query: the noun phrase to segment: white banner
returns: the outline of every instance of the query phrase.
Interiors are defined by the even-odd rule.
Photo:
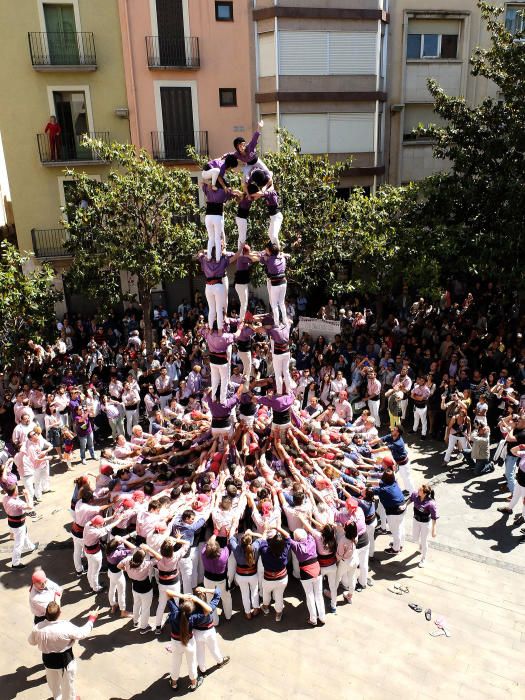
[[[322,335],[328,340],[332,341],[336,335],[341,333],[339,321],[324,320],[315,318],[300,316],[298,326],[300,334],[306,333],[315,339]]]

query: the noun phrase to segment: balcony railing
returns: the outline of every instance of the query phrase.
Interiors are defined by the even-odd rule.
[[[199,40],[197,37],[186,37],[180,38],[172,37],[146,36],[146,46],[148,63],[149,69],[168,69],[172,68],[195,69],[200,67]]]
[[[95,70],[97,66],[94,37],[92,32],[84,32],[80,33],[70,32],[59,33],[51,32],[29,32],[28,36],[32,65],[37,70]]]
[[[195,132],[152,132],[152,152],[155,159],[161,161],[186,161],[191,162],[192,159],[188,155],[186,151],[187,146],[193,146],[199,155],[208,156],[208,131],[197,131]]]
[[[55,258],[72,257],[65,249],[64,244],[67,239],[68,235],[67,231],[62,228],[57,229],[52,229],[40,230],[32,229],[31,233],[34,253],[36,258]]]
[[[69,162],[79,162],[102,161],[103,159],[96,150],[82,144],[82,140],[83,136],[87,135],[91,138],[101,140],[106,143],[109,143],[109,132],[92,132],[80,135],[63,132],[55,139],[46,133],[37,134],[38,149],[41,163],[48,165],[59,165]]]

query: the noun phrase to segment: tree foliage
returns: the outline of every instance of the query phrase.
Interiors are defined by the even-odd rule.
[[[525,33],[511,34],[501,20],[502,9],[485,2],[480,2],[481,13],[490,35],[488,48],[477,48],[471,59],[471,74],[492,81],[497,88],[497,97],[484,99],[479,105],[470,105],[462,98],[448,96],[435,81],[429,81],[429,88],[435,102],[435,112],[447,122],[443,127],[431,126],[419,129],[420,134],[435,139],[434,157],[451,160],[451,170],[434,176],[421,186],[426,202],[421,211],[422,220],[434,229],[448,231],[436,260],[445,262],[450,273],[494,274],[504,269],[507,282],[523,286],[519,265],[511,264],[524,258],[525,166]]]
[[[4,366],[13,362],[22,353],[24,341],[30,339],[40,342],[48,338],[48,334],[53,325],[55,302],[61,297],[53,285],[54,272],[50,266],[45,264],[30,272],[24,271],[23,266],[29,262],[29,256],[22,255],[16,247],[3,240],[0,244],[0,366]]]
[[[144,314],[146,343],[151,347],[151,292],[159,283],[187,276],[192,253],[199,247],[199,235],[195,220],[196,209],[195,192],[188,170],[169,169],[155,162],[144,149],[137,154],[132,145],[108,144],[85,138],[86,144],[92,147],[106,160],[114,165],[103,182],[92,181],[85,173],[67,170],[67,176],[75,181],[76,196],[66,206],[67,220],[65,225],[69,232],[67,247],[74,257],[73,265],[68,275],[68,281],[72,288],[83,292],[97,301],[101,308],[108,308],[123,299],[119,275],[121,270],[130,273],[137,280],[138,298]]]

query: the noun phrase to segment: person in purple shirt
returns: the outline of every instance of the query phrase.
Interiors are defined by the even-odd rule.
[[[208,346],[210,358],[211,384],[211,393],[212,397],[216,397],[217,390],[220,385],[220,402],[225,403],[227,396],[227,389],[230,378],[231,362],[231,348],[235,338],[234,334],[210,329],[205,327],[200,330],[200,334],[206,341]]]
[[[224,402],[217,401],[212,397],[210,388],[204,395],[204,399],[208,405],[212,417],[211,430],[212,436],[217,437],[228,436],[231,432],[231,414],[232,410],[239,402],[241,394],[244,391],[242,383],[235,394]]]
[[[214,190],[204,182],[202,188],[206,198],[206,205],[205,224],[208,234],[207,257],[210,261],[215,248],[215,260],[218,262],[225,246],[224,221],[224,204],[228,201],[233,198],[235,193],[240,194],[238,191],[227,191],[223,189],[218,189]]]
[[[292,551],[295,555],[299,564],[300,577],[301,583],[305,592],[307,607],[310,616],[308,622],[311,626],[316,626],[318,619],[323,626],[325,623],[325,607],[323,595],[321,569],[318,560],[316,543],[314,537],[301,528],[297,528],[292,535],[294,539],[290,542]]]
[[[270,241],[276,245],[279,245],[279,233],[282,226],[283,216],[279,209],[279,201],[277,192],[268,184],[272,182],[271,174],[267,169],[257,168],[251,174],[246,188],[247,196],[252,202],[262,198],[264,199],[267,206],[270,219],[268,234]],[[239,218],[239,209],[237,215]]]
[[[271,342],[272,361],[273,363],[276,387],[278,395],[283,393],[283,383],[286,393],[292,393],[292,381],[289,368],[290,362],[289,327],[286,318],[286,325],[278,326],[274,324],[273,317],[265,316],[262,321],[265,331],[269,337]]]
[[[265,268],[267,276],[267,287],[273,316],[276,324],[279,324],[279,311],[281,314],[283,325],[288,325],[288,321],[285,302],[287,287],[286,270],[288,254],[281,253],[279,245],[269,242],[262,253],[256,253],[252,256],[252,260],[261,262]]]
[[[225,277],[227,268],[234,253],[230,252],[226,252],[221,255],[218,260],[209,260],[203,250],[197,256],[206,280],[205,294],[208,305],[208,325],[211,329],[216,321],[219,330],[223,329],[225,312],[227,305],[227,293],[223,278]]]
[[[261,607],[264,615],[268,615],[270,603],[273,595],[277,623],[281,620],[284,607],[284,592],[288,583],[287,566],[288,557],[291,546],[291,540],[287,532],[280,527],[276,527],[274,536],[268,537],[265,532],[260,542],[259,549],[264,571],[262,586],[263,601]]]
[[[73,416],[73,422],[76,434],[79,437],[81,464],[85,464],[86,448],[88,449],[92,460],[96,459],[94,451],[93,430],[90,416],[87,411],[85,411],[80,405],[76,407]]]
[[[208,540],[201,545],[200,549],[200,553],[204,571],[204,584],[208,589],[215,587],[221,591],[222,604],[224,615],[227,620],[231,619],[232,613],[232,598],[227,583],[227,577],[228,561],[230,554],[229,546],[221,547],[214,534]],[[219,625],[219,617],[216,610],[213,615],[213,620],[215,625]]]
[[[247,144],[244,137],[238,137],[234,139],[233,143],[235,151],[230,155],[234,155],[237,159],[245,164],[243,168],[243,178],[246,183],[251,173],[254,168],[259,167],[266,169],[269,172],[271,181],[272,174],[258,156],[257,149],[258,140],[261,134],[261,130],[265,123],[261,120],[258,124],[258,129],[253,134],[251,139]]]
[[[413,540],[420,545],[421,558],[418,567],[424,567],[426,562],[426,557],[428,549],[428,538],[432,524],[432,537],[436,537],[436,527],[438,515],[434,492],[432,488],[427,484],[422,484],[417,492],[411,492],[410,499],[414,507],[413,532],[412,533]]]
[[[272,431],[280,435],[281,431],[287,430],[291,423],[291,415],[290,410],[295,400],[295,396],[291,393],[279,395],[276,394],[263,396],[258,398],[258,403],[272,408]]]
[[[224,178],[226,171],[236,168],[238,164],[238,158],[233,154],[227,154],[221,158],[220,158],[209,161],[204,167],[201,174],[203,182],[210,185],[213,191],[217,191],[218,189],[216,185],[217,180],[223,190],[228,191],[229,189],[224,180]]]
[[[239,317],[243,320],[248,309],[249,294],[250,272],[253,262],[251,255],[251,247],[245,243],[241,248],[236,260],[236,268],[234,282],[235,286],[235,290],[239,298],[240,306]]]

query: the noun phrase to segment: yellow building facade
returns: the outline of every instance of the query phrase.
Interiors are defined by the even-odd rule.
[[[103,178],[109,167],[96,154],[82,144],[82,134],[89,133],[108,141],[129,142],[129,125],[119,20],[117,3],[109,0],[23,0],[23,2],[4,2],[0,4],[0,27],[3,59],[0,63],[0,127],[19,250],[34,252],[36,261],[49,260],[57,270],[57,284],[71,262],[63,247],[65,232],[61,224],[63,207],[68,196],[68,181],[64,174],[66,168],[81,169],[94,178]],[[51,122],[50,115],[55,116],[58,127]]]

